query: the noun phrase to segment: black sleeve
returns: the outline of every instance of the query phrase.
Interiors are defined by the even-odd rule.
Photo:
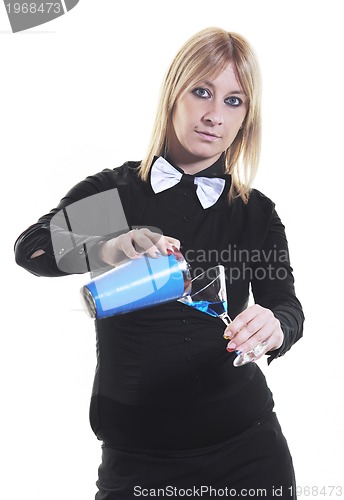
[[[15,259],[17,264],[37,276],[47,276],[51,277],[82,273],[109,268],[98,257],[98,247],[100,242],[128,230],[128,226],[117,188],[118,175],[122,172],[121,169],[105,170],[82,181],[72,188],[60,202],[57,207],[42,217],[19,236],[15,243]],[[39,249],[44,251],[43,255],[31,259],[32,254]]]
[[[274,359],[285,354],[291,347],[296,342],[302,337],[303,331],[304,316],[302,307],[295,293],[293,271],[290,262],[288,244],[284,227],[273,205],[269,223],[263,245],[259,253],[257,252],[256,259],[253,265],[253,278],[251,284],[253,296],[256,303],[271,310],[280,322],[282,330],[284,334],[284,340],[282,346],[278,349],[269,352],[268,365]],[[251,259],[255,260],[253,254]]]

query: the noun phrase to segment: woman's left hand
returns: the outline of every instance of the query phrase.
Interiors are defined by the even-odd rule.
[[[267,342],[265,349],[259,357],[267,352],[278,348],[282,345],[284,336],[279,321],[274,315],[272,311],[257,304],[249,307],[244,311],[237,315],[224,332],[224,338],[231,339],[226,348],[229,352],[238,351],[246,353],[258,345],[265,341]]]

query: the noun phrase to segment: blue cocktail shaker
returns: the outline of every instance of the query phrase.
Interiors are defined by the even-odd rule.
[[[99,319],[120,314],[124,314],[136,310],[151,307],[166,302],[176,300],[191,292],[191,278],[189,265],[184,258],[180,251],[176,249],[167,256],[161,255],[157,258],[151,258],[145,254],[138,259],[131,259],[103,274],[93,279],[87,284],[81,288],[81,297],[86,310],[91,317]]]

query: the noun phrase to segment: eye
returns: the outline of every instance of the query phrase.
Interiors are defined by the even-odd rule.
[[[231,96],[224,101],[231,106],[236,107],[240,106],[243,102],[240,98],[233,96]]]
[[[191,92],[195,95],[201,98],[207,98],[211,97],[210,93],[207,89],[199,87],[197,88],[196,88]]]

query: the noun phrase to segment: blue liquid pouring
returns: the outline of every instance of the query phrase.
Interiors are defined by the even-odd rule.
[[[202,312],[206,313],[212,316],[217,317],[227,312],[227,302],[225,301],[214,302],[202,301],[191,301],[186,303],[188,304],[188,305],[195,308]]]

